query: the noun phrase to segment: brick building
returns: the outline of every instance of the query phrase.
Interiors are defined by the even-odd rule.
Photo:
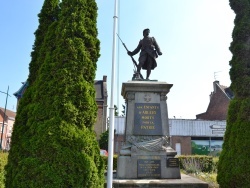
[[[12,111],[6,109],[6,112],[5,109],[0,107],[0,140],[2,137],[2,143],[1,148],[4,150],[9,150],[11,140],[11,136],[13,128],[13,126],[15,119],[16,113]],[[1,125],[5,124],[4,125],[4,126]],[[5,111],[5,116],[4,114]],[[4,117],[4,121],[3,119]]]
[[[203,154],[205,155],[210,154],[215,155],[222,149],[223,139],[226,127],[226,120],[208,120],[186,119],[169,119],[170,137],[170,144],[172,148],[176,150],[179,155],[199,154]]]
[[[219,81],[214,81],[213,84],[214,91],[210,93],[210,101],[207,109],[205,113],[198,114],[196,115],[196,119],[211,120],[226,120],[227,116],[228,107],[231,99],[233,98],[233,93],[230,88],[219,84]]]
[[[95,80],[95,84],[94,85],[96,92],[96,102],[98,107],[97,116],[97,120],[94,126],[94,129],[98,140],[100,139],[100,135],[107,130],[107,100],[108,96],[107,91],[107,76],[103,76],[103,79],[101,80]]]
[[[216,154],[217,151],[221,150],[221,148],[226,127],[226,123],[227,113],[230,101],[234,97],[233,93],[230,88],[222,85],[220,85],[219,81],[213,81],[213,90],[210,95],[210,100],[206,112],[196,115],[196,120],[172,120],[172,125],[170,125],[172,130],[171,135],[171,143],[173,148],[180,154],[207,154],[212,153]]]

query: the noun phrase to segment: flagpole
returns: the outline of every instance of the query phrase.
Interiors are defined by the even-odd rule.
[[[117,0],[115,0],[114,12],[113,31],[113,41],[112,60],[112,68],[111,85],[111,89],[110,108],[110,113],[109,111],[110,118],[109,131],[108,154],[109,154],[108,158],[108,162],[107,181],[107,188],[112,188],[113,180],[113,158],[114,148],[113,150],[114,142],[114,94],[115,88],[114,90],[115,74],[115,70],[116,52],[116,38],[117,18],[118,20],[117,13]]]

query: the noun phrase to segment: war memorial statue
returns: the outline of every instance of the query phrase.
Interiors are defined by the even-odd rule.
[[[138,45],[136,49],[133,51],[132,52],[130,51],[127,52],[129,56],[132,56],[136,54],[140,51],[139,63],[137,67],[136,78],[140,78],[140,74],[141,68],[145,70],[147,70],[146,79],[147,80],[149,80],[149,77],[151,73],[151,70],[155,70],[153,69],[157,66],[156,59],[159,56],[157,55],[162,55],[162,53],[159,46],[158,45],[155,38],[149,36],[150,31],[149,29],[145,29],[144,28],[143,33],[144,38],[140,40]]]
[[[190,186],[189,182],[181,181],[181,178],[179,159],[176,157],[177,153],[172,147],[170,140],[170,129],[168,116],[167,99],[168,99],[167,95],[170,91],[173,85],[164,81],[152,80],[148,80],[152,69],[156,68],[156,57],[163,54],[162,53],[156,41],[153,37],[149,37],[149,29],[145,29],[143,32],[144,38],[139,43],[138,47],[134,51],[130,52],[117,34],[126,49],[128,54],[131,58],[136,68],[134,76],[131,80],[123,83],[121,93],[126,102],[126,117],[125,124],[124,141],[123,145],[120,149],[117,161],[117,166],[116,177],[113,181],[113,188],[130,187],[184,187],[195,187],[206,188],[209,186],[200,186],[200,184],[195,184],[195,186]],[[145,80],[140,73],[141,68],[147,70],[147,76]],[[140,50],[139,64],[134,60],[133,55],[137,54]],[[163,179],[174,179],[174,184],[169,181]],[[140,179],[145,179],[145,181],[140,181]]]
[[[149,178],[158,179],[179,179],[181,178],[178,158],[175,158],[177,152],[171,148],[167,104],[167,95],[173,85],[163,81],[149,80],[150,72],[157,66],[156,59],[162,53],[154,37],[149,37],[149,29],[145,29],[143,32],[144,39],[141,39],[137,47],[134,51],[129,51],[125,45],[117,34],[127,51],[127,53],[131,58],[136,68],[134,76],[131,81],[123,83],[121,93],[126,102],[127,113],[126,113],[124,145],[122,147],[119,152],[117,167],[117,179],[145,179]],[[140,52],[139,62],[138,65],[132,56]],[[146,69],[147,71],[146,79],[140,74],[141,69]]]

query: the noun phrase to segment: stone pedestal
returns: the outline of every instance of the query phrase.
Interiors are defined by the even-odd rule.
[[[177,153],[170,147],[169,140],[169,129],[167,105],[167,94],[172,86],[172,85],[165,82],[151,81],[130,81],[122,84],[122,95],[126,101],[127,109],[126,114],[125,137],[125,144],[120,151],[118,159],[117,178],[124,179],[145,179],[149,178],[160,179],[180,179],[180,175],[179,162],[177,158],[174,158]]]

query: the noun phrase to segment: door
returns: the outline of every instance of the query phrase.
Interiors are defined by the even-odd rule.
[[[175,146],[175,150],[176,148],[177,155],[181,155],[181,143],[176,143]]]

